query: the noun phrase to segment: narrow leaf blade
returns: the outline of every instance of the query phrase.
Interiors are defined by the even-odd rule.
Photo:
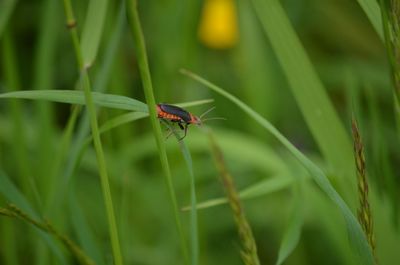
[[[0,171],[0,194],[4,196],[8,200],[16,205],[25,212],[34,218],[38,220],[39,216],[35,211],[26,198],[10,180],[4,172]],[[58,259],[61,264],[67,264],[66,260],[64,256],[55,241],[49,235],[42,231],[37,228],[33,228],[37,233],[45,242],[49,247],[54,254]]]
[[[333,106],[327,94],[321,81],[317,75],[307,54],[293,28],[283,8],[278,0],[253,0],[253,2],[256,12],[271,43],[271,45],[286,76],[293,94],[312,134],[325,158],[332,167],[333,173],[337,176],[352,182],[351,187],[355,188],[354,166],[350,139]],[[347,182],[343,187],[347,190],[349,186]]]
[[[291,216],[289,222],[287,229],[285,232],[279,251],[278,255],[278,259],[276,265],[282,264],[293,251],[297,245],[300,239],[301,234],[301,230],[303,223],[303,215],[301,202],[302,202],[300,191],[300,187],[294,187],[296,195],[294,196],[293,211]]]
[[[0,3],[0,37],[1,37],[5,27],[16,5],[17,1],[15,0],[2,0]]]
[[[85,22],[81,39],[81,47],[83,59],[84,66],[87,67],[91,65],[95,59],[98,49],[100,41],[104,23],[106,15],[108,0],[91,0],[89,5]]]
[[[384,36],[383,32],[382,21],[380,10],[380,8],[378,4],[378,1],[374,0],[358,0],[359,5],[361,6],[374,28],[377,33],[382,40],[384,40]]]
[[[62,103],[76,104],[81,105],[85,105],[85,99],[83,91],[70,90],[39,90],[35,91],[29,90],[23,91],[18,91],[0,94],[0,98],[17,98],[24,99],[41,100],[45,100]],[[126,110],[145,112],[148,112],[148,108],[144,103],[134,99],[127,97],[119,95],[115,95],[107,94],[96,92],[91,92],[95,104],[104,107]]]

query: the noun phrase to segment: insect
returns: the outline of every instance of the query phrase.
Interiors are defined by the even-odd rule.
[[[183,109],[179,107],[173,105],[162,103],[160,103],[156,105],[157,107],[157,112],[158,118],[170,121],[179,125],[180,129],[184,130],[184,136],[179,139],[180,140],[186,137],[188,127],[190,124],[201,125],[204,120],[200,119],[206,114],[215,108],[214,106],[208,110],[198,117]],[[217,119],[215,118],[209,118],[212,119]]]

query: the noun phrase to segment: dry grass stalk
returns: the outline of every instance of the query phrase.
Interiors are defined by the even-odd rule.
[[[95,265],[94,261],[90,258],[73,242],[68,238],[60,233],[48,222],[44,222],[44,223],[36,221],[16,206],[12,204],[8,204],[6,208],[0,208],[0,215],[2,215],[10,217],[17,218],[33,225],[41,230],[51,234],[61,241],[64,245],[74,256],[80,264],[85,265]]]
[[[214,156],[215,162],[228,198],[229,204],[233,212],[234,219],[237,226],[240,239],[241,239],[242,245],[241,255],[243,260],[246,265],[259,265],[260,263],[257,254],[257,248],[255,240],[250,226],[247,220],[237,191],[232,177],[228,171],[224,159],[222,152],[216,142],[210,131],[209,136],[212,148],[212,152]]]
[[[376,261],[376,252],[375,237],[373,229],[373,221],[369,201],[368,197],[369,189],[366,174],[366,166],[365,162],[364,149],[362,141],[356,121],[353,117],[352,122],[352,131],[354,146],[354,153],[356,165],[358,188],[359,204],[358,215],[358,219],[362,227],[366,237],[373,252]]]
[[[393,55],[394,81],[398,98],[400,94],[400,0],[390,0],[389,20],[391,32],[391,43]]]

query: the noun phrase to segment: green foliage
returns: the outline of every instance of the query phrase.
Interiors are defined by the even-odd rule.
[[[231,101],[240,108],[260,125],[263,127],[279,140],[286,149],[305,167],[316,183],[336,205],[340,210],[346,222],[350,240],[351,243],[357,253],[360,260],[364,264],[374,264],[373,255],[366,238],[362,230],[360,225],[348,206],[340,196],[329,181],[325,173],[321,169],[305,156],[270,123],[244,103],[237,98],[225,91],[221,88],[198,76],[186,70],[182,70],[182,73],[207,86],[207,87],[220,94]]]
[[[289,224],[282,240],[280,248],[278,255],[278,259],[276,263],[278,265],[283,263],[291,253],[297,245],[300,239],[302,226],[303,225],[304,215],[301,203],[302,196],[299,185],[295,186],[298,190],[294,192],[296,193],[293,199],[294,200],[293,207],[293,212],[290,216]]]
[[[74,104],[85,105],[84,91],[64,90],[65,91],[59,90],[40,90],[38,91],[20,91],[5,93],[0,95],[0,98],[11,98],[32,99],[45,100],[64,103]],[[126,110],[145,112],[147,112],[147,108],[145,104],[141,102],[134,99],[123,96],[115,95],[109,95],[97,92],[92,92],[91,95],[92,95],[94,104],[104,107]]]
[[[17,2],[16,0],[5,0],[0,3],[0,37],[1,37],[6,26],[15,6]]]
[[[360,5],[368,17],[375,30],[381,39],[385,38],[384,37],[383,30],[382,21],[379,4],[379,1],[371,0],[358,0],[359,5]]]
[[[293,94],[316,142],[327,161],[332,167],[332,174],[338,177],[342,185],[345,181],[346,189],[351,188],[355,189],[354,180],[354,167],[351,155],[351,146],[349,138],[330,101],[325,90],[296,34],[282,8],[278,0],[273,0],[263,1],[261,0],[253,0],[254,7],[269,39],[281,66],[287,78]],[[346,199],[354,199],[354,196],[350,196]],[[350,181],[354,186],[348,185]]]
[[[96,264],[254,264],[330,264],[390,264],[400,259],[399,208],[399,109],[396,59],[398,54],[398,1],[295,0],[207,1],[85,1],[55,0],[23,1],[1,0],[0,8],[0,264],[73,264],[91,259]],[[214,16],[210,30],[229,21],[236,23],[224,26],[239,38],[217,50],[208,46],[198,37],[199,23],[209,3],[217,4],[224,13]],[[155,105],[159,102],[175,104],[198,116],[211,107],[217,108],[203,117],[203,126],[189,125],[186,138],[179,141],[183,134],[177,124],[158,120]],[[357,220],[358,197],[356,169],[350,135],[352,112],[357,120],[365,155],[356,160],[363,173],[361,191],[364,217]],[[373,257],[360,223],[375,237],[376,261]],[[181,68],[193,69],[198,75],[188,74],[200,82],[194,82],[178,73]],[[216,142],[212,145],[206,132],[211,129]],[[224,168],[212,158],[218,153]],[[213,37],[214,42],[224,36],[221,32]],[[175,136],[166,138],[171,129]]]
[[[34,210],[33,208],[25,197],[9,179],[4,172],[0,172],[0,191],[2,195],[9,201],[14,203],[20,208],[34,218],[38,218],[39,216]],[[46,233],[38,229],[34,231],[43,239],[50,249],[52,251],[53,251],[58,260],[62,264],[67,264],[66,260],[58,246]]]
[[[100,1],[90,1],[89,4],[84,26],[81,38],[81,47],[84,67],[88,67],[92,65],[96,57],[100,43],[103,27],[105,22],[108,0],[102,0]]]

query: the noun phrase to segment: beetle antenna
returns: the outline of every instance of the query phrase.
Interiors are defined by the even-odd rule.
[[[211,120],[228,120],[226,118],[222,117],[211,117],[213,118],[208,118],[201,121],[203,122]]]
[[[200,120],[203,118],[201,117],[203,117],[208,113],[212,111],[212,110],[216,108],[215,106],[213,107],[212,107],[199,116]]]

